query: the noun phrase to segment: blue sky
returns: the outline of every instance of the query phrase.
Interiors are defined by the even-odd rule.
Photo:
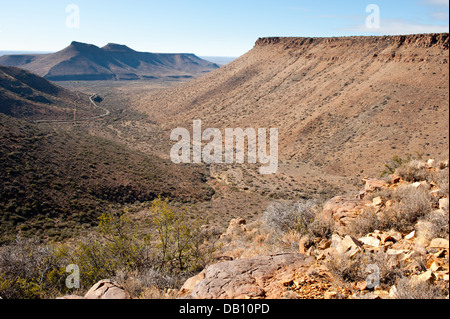
[[[106,0],[0,0],[0,50],[57,51],[69,45],[72,40],[103,46],[110,42],[125,44],[138,51],[159,52],[186,52],[206,56],[239,56],[251,49],[258,37],[273,36],[306,36],[317,37],[363,35],[407,34],[416,33],[449,32],[449,0],[372,0],[314,1],[292,0],[231,0],[223,1],[201,0],[130,0],[124,1]],[[366,20],[374,11],[366,12],[366,7],[373,3],[379,7],[380,24],[373,28],[367,28]],[[79,26],[74,18],[75,11],[65,12],[69,4],[75,4],[79,10]]]

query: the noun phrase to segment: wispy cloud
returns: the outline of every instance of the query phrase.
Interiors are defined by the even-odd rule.
[[[426,4],[437,5],[449,7],[449,3],[450,1],[448,0],[425,0],[425,2]]]
[[[446,12],[435,12],[431,13],[431,17],[436,20],[443,21],[448,21],[449,19],[449,15],[448,11]]]
[[[448,24],[449,18],[449,6],[450,0],[424,0],[423,4],[428,6],[433,10],[438,10],[440,11],[435,11],[430,13],[429,15],[432,19],[440,21],[447,21],[447,25]]]
[[[420,33],[440,33],[449,32],[449,25],[437,25],[416,23],[412,23],[399,19],[381,19],[380,28],[368,28],[365,24],[361,24],[356,26],[343,29],[346,31],[351,31],[359,33],[365,33],[389,35],[419,34]]]

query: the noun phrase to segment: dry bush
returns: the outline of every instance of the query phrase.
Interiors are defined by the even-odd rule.
[[[394,195],[394,199],[402,205],[399,207],[411,214],[416,215],[424,215],[432,208],[430,207],[431,201],[431,197],[428,190],[423,187],[415,187],[408,185],[406,185],[398,188]]]
[[[373,254],[369,253],[364,255],[362,259],[362,269],[360,269],[364,272],[360,275],[368,275],[367,270],[367,266],[371,265],[375,265],[379,268],[380,283],[382,287],[389,287],[393,285],[400,278],[404,276],[404,272],[396,257],[395,256],[391,256],[382,251],[378,252]]]
[[[432,210],[432,200],[428,190],[422,187],[403,186],[403,187],[398,188],[394,196],[394,204],[386,215],[385,217],[388,221],[388,225],[391,224],[396,229],[400,231],[408,231],[412,230],[416,222],[421,218],[427,215]]]
[[[308,229],[307,230],[310,237],[326,238],[328,239],[332,236],[334,228],[334,224],[332,220],[327,221],[321,218],[317,218],[317,215],[316,218],[308,225]]]
[[[332,253],[331,258],[328,259],[326,265],[330,271],[339,277],[343,282],[354,282],[365,281],[372,273],[375,266],[378,271],[380,285],[384,287],[393,285],[397,279],[403,277],[404,274],[396,258],[381,251],[377,253],[365,253],[361,252],[350,258],[347,254],[343,254],[336,252]]]
[[[265,229],[261,220],[258,220],[246,225],[246,231],[237,231],[225,236],[221,237],[217,245],[218,249],[213,256],[218,257],[227,256],[236,259],[247,257],[253,257],[257,255],[265,255],[273,253],[275,250],[280,248],[280,240],[281,236],[274,236],[273,232]],[[274,241],[276,237],[278,241]]]
[[[448,295],[448,290],[441,289],[436,286],[426,282],[420,281],[414,278],[401,278],[396,285],[397,290],[393,297],[396,299],[417,299],[421,300],[430,299],[446,299]]]
[[[281,239],[282,245],[285,251],[288,252],[298,252],[299,248],[299,242],[302,236],[297,232],[292,230],[283,234]]]
[[[135,270],[130,272],[124,271],[119,271],[116,276],[112,278],[112,279],[120,284],[130,294],[132,298],[139,298],[143,294],[149,291],[163,291],[170,288],[174,289],[182,285],[186,278],[169,276],[168,274],[164,274],[156,270],[150,268],[148,269]]]
[[[382,209],[379,213],[375,212],[374,209],[368,209],[357,217],[347,228],[349,234],[355,237],[365,235],[375,230],[386,231],[393,229],[404,232],[411,231],[419,219],[429,214],[432,208],[432,198],[429,193],[425,188],[421,187],[416,188],[409,185],[400,187],[395,191],[385,191],[377,195],[382,195],[383,199],[390,199],[393,203],[391,207]]]
[[[374,209],[370,209],[365,210],[362,214],[358,215],[356,219],[346,227],[347,233],[351,236],[358,238],[359,237],[364,236],[376,230],[385,230],[380,218]]]
[[[266,210],[263,215],[262,221],[263,225],[263,231],[269,235],[266,238],[266,250],[272,252],[298,252],[300,239],[306,237],[311,239],[311,246],[314,238],[330,238],[333,232],[333,225],[332,221],[326,221],[319,217],[320,207],[315,200],[303,200],[303,201],[292,203],[286,203],[276,202],[271,204]]]
[[[421,168],[414,165],[409,164],[405,165],[404,165],[396,169],[396,170],[395,174],[399,176],[405,181],[413,183],[416,182],[425,181],[430,182],[432,179],[432,174],[425,168]]]
[[[66,261],[52,248],[41,244],[38,240],[32,239],[23,239],[19,238],[12,245],[1,247],[0,254],[0,297],[7,299],[29,299],[52,298],[58,295],[60,291],[68,292],[65,286],[65,267],[71,263]]]
[[[414,182],[424,181],[431,182],[433,175],[427,168],[427,165],[425,161],[417,160],[413,160],[404,163],[395,170],[395,174],[403,178],[405,181],[413,183]]]
[[[308,225],[315,219],[316,213],[316,201],[312,200],[306,200],[294,203],[276,202],[269,205],[265,212],[263,214],[263,218],[264,226],[269,230],[281,234],[291,230],[295,230],[303,234],[307,234]]]
[[[448,167],[444,169],[437,172],[436,177],[436,182],[438,185],[440,189],[440,195],[443,196],[449,196],[449,169]]]
[[[368,194],[365,198],[366,199],[371,201],[375,198],[380,197],[387,201],[390,200],[392,200],[394,197],[394,190],[393,190],[389,188],[382,188]]]
[[[156,287],[145,287],[143,291],[139,296],[138,298],[140,299],[151,300],[157,300],[170,299],[172,300],[177,298],[178,296],[176,292],[174,291],[172,292],[163,290]]]
[[[446,211],[437,210],[428,214],[419,221],[416,226],[417,236],[421,241],[427,242],[435,238],[442,238],[449,239],[449,215]]]
[[[330,258],[326,262],[326,266],[332,273],[345,282],[356,282],[362,280],[361,275],[361,254],[357,254],[357,255],[351,258],[347,254],[343,254],[336,252],[332,252]]]

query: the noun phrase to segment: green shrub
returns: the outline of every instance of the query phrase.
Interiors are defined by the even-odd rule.
[[[69,275],[66,271],[66,266],[73,264],[78,265],[80,272],[80,291],[85,291],[100,280],[105,279],[134,277],[140,283],[131,285],[137,293],[148,287],[173,288],[179,285],[188,277],[202,269],[212,261],[216,248],[216,242],[211,233],[201,227],[200,218],[188,215],[185,209],[179,214],[169,208],[168,201],[159,198],[152,203],[150,216],[154,227],[155,235],[153,242],[150,236],[142,233],[134,222],[130,220],[125,211],[115,212],[111,211],[100,216],[97,232],[75,242],[50,246],[42,244],[36,240],[19,240],[8,246],[0,247],[0,297],[7,299],[31,299],[50,298],[73,293],[71,289],[67,288],[65,280]],[[44,227],[46,220],[42,220]]]
[[[395,156],[388,162],[384,164],[385,169],[383,171],[381,174],[381,177],[385,177],[385,176],[394,174],[397,169],[406,163],[410,162],[411,160],[411,156],[409,155],[408,154],[406,159],[403,159],[398,156]]]
[[[381,172],[381,177],[383,177],[394,174],[398,168],[402,167],[403,166],[407,166],[411,161],[416,160],[414,161],[421,160],[423,155],[424,154],[418,153],[417,152],[415,157],[411,154],[406,154],[406,158],[402,158],[398,156],[394,156],[390,161],[384,164],[384,169],[382,173]]]
[[[207,232],[201,228],[200,218],[192,216],[190,221],[185,209],[178,213],[169,208],[168,201],[158,198],[153,203],[151,209],[152,221],[155,226],[158,240],[156,246],[158,252],[159,268],[170,273],[176,272],[194,271],[201,269],[212,260],[216,248],[214,241],[211,242]]]
[[[88,288],[100,280],[114,277],[118,271],[129,271],[152,266],[151,256],[149,252],[149,238],[138,239],[138,232],[133,230],[133,224],[122,211],[118,213],[109,212],[100,216],[98,229],[99,233],[79,242],[71,257],[73,264],[80,266],[80,276],[83,287]]]

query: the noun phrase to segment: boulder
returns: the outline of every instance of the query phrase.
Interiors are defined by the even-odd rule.
[[[302,254],[306,254],[308,249],[307,250],[307,245],[310,241],[310,238],[307,236],[305,236],[301,238],[299,242],[299,253]]]
[[[371,246],[374,247],[379,247],[381,242],[379,239],[372,237],[364,237],[357,239],[365,245]]]
[[[222,238],[225,237],[240,233],[245,232],[247,231],[246,224],[246,220],[241,218],[238,218],[231,220],[228,228],[226,232],[226,233],[221,236]]]
[[[288,278],[290,281],[289,272],[306,272],[314,262],[315,259],[302,254],[291,254],[281,254],[266,256],[260,256],[225,262],[220,263],[208,266],[204,272],[204,279],[195,285],[191,293],[183,298],[190,299],[234,299],[263,298],[276,299],[281,298],[285,290],[282,283]]]
[[[377,197],[372,200],[372,205],[375,206],[381,206],[383,203],[383,199],[381,197]]]
[[[409,253],[409,251],[404,249],[388,249],[386,252],[387,255],[394,256],[401,258],[405,255]]]
[[[330,248],[332,245],[332,241],[330,240],[324,239],[320,241],[317,246],[319,249],[324,250]]]
[[[414,276],[415,279],[421,282],[426,282],[430,284],[432,284],[435,282],[436,278],[436,275],[431,271],[429,270],[423,273],[424,274]]]
[[[345,299],[345,296],[337,292],[333,291],[328,291],[330,292],[325,292],[324,297],[324,299],[330,300],[337,299]]]
[[[389,294],[390,298],[395,298],[398,292],[398,290],[395,285],[391,287],[389,291]]]
[[[186,295],[191,293],[199,282],[201,282],[205,277],[205,273],[204,269],[201,273],[195,276],[190,278],[185,282],[180,291],[181,296],[182,295]]]
[[[357,282],[355,285],[355,289],[360,290],[358,291],[363,291],[367,289],[367,281],[364,280],[364,281]]]
[[[337,248],[337,252],[341,254],[347,254],[351,256],[352,256],[357,252],[358,252],[363,245],[360,241],[350,236],[346,236]]]
[[[346,227],[354,221],[358,215],[362,214],[368,207],[372,205],[372,201],[361,199],[339,196],[330,200],[325,204],[323,209],[319,217],[326,221],[333,221],[334,226],[337,233],[341,235],[346,235]]]
[[[88,299],[131,299],[130,295],[124,290],[124,288],[117,283],[111,280],[102,280],[97,283],[86,293],[85,298]]]
[[[401,181],[401,177],[397,175],[393,174],[392,176],[391,174],[391,183],[393,184],[397,184]]]
[[[411,240],[415,237],[416,233],[415,230],[413,231],[407,235],[405,237],[406,240]]]
[[[444,269],[435,261],[434,261],[429,265],[428,269],[433,272],[441,271]]]
[[[449,211],[449,199],[447,198],[441,198],[439,201],[439,209],[446,211]]]
[[[400,233],[396,231],[392,230],[386,233],[382,233],[380,236],[381,244],[385,245],[386,243],[390,241],[390,242],[395,243],[401,241],[403,237],[401,233]]]
[[[435,257],[438,258],[444,258],[446,254],[447,250],[445,249],[440,249],[439,251],[432,255]]]
[[[427,190],[431,189],[431,185],[429,184],[427,183],[429,182],[423,181],[419,181],[421,182],[416,182],[411,184],[410,187],[417,188],[422,187],[422,188]]]
[[[363,190],[367,193],[368,192],[372,192],[376,190],[380,189],[387,186],[387,182],[385,180],[379,179],[368,179],[364,180],[365,184],[365,189]]]
[[[440,238],[436,238],[432,240],[429,246],[431,248],[445,249],[449,249],[449,240],[444,239]]]
[[[74,295],[69,295],[65,296],[56,298],[58,300],[77,300],[88,299],[82,296]]]
[[[332,243],[331,247],[337,248],[338,247],[339,247],[342,241],[342,239],[339,235],[335,234],[333,234],[331,239]]]

